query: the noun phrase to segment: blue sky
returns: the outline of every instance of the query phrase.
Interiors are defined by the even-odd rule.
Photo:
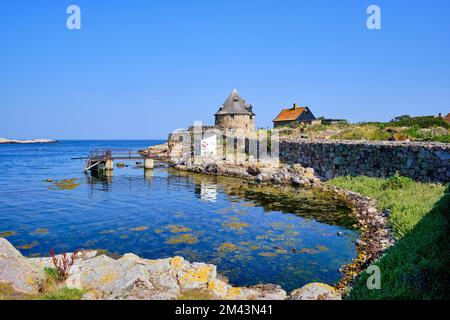
[[[281,108],[289,107],[293,102],[309,106],[315,115],[359,121],[386,120],[401,114],[424,115],[450,112],[450,1],[310,0],[183,1],[111,0],[5,0],[0,3],[0,137],[25,138],[88,139],[140,139],[165,138],[171,130],[187,126],[195,120],[213,123],[213,114],[234,87],[253,105],[257,127],[268,127]],[[371,4],[379,5],[382,12],[382,30],[367,30],[366,25],[366,9]],[[80,5],[82,30],[66,29],[66,8],[72,4]]]

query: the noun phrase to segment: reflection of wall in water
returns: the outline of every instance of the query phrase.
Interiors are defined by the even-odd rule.
[[[201,183],[195,185],[195,194],[199,196],[200,199],[205,201],[212,202],[216,202],[217,200],[217,184]]]

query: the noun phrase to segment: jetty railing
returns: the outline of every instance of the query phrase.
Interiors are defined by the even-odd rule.
[[[102,168],[106,170],[113,170],[113,160],[144,160],[144,168],[147,169],[153,168],[153,161],[155,160],[163,162],[169,162],[169,159],[153,153],[148,150],[126,150],[104,149],[95,149],[90,151],[87,157],[80,157],[72,158],[72,160],[86,160],[84,166],[84,172],[95,169]]]

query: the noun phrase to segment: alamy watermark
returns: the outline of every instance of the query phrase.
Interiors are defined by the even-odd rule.
[[[81,10],[79,6],[77,5],[71,5],[67,7],[66,12],[69,16],[66,21],[66,25],[69,30],[80,30],[81,28]]]
[[[381,8],[377,5],[369,5],[367,9],[367,14],[371,15],[367,18],[366,24],[368,29],[371,30],[381,30]]]
[[[67,7],[66,12],[69,16],[66,21],[66,27],[70,30],[81,30],[81,10],[78,5],[72,4]],[[369,16],[366,21],[366,25],[369,30],[381,30],[381,10],[380,6],[372,4],[368,6],[366,12]]]
[[[366,282],[366,285],[369,290],[372,290],[377,289],[377,290],[381,289],[381,272],[379,267],[375,265],[371,265],[367,268],[366,272],[370,274]]]

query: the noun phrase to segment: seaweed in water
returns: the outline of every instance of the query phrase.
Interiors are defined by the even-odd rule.
[[[39,228],[35,230],[35,231],[29,234],[33,235],[44,235],[49,233],[48,229],[46,228]]]
[[[56,180],[50,188],[49,186],[49,189],[54,190],[72,190],[79,186],[81,184],[76,182],[76,181],[80,179],[76,178],[72,178],[70,179],[65,179],[57,181]]]
[[[166,227],[171,230],[169,231],[172,233],[183,233],[191,231],[191,229],[190,228],[176,225],[170,225]]]
[[[6,237],[15,235],[17,233],[14,231],[3,231],[5,232],[0,232],[0,238],[6,238]]]
[[[37,246],[38,244],[39,246],[39,242],[35,241],[32,241],[34,242],[28,244],[22,245],[16,247],[17,249],[26,250],[32,249],[32,248]]]
[[[191,234],[181,234],[183,235],[179,235],[171,237],[166,241],[166,243],[171,244],[182,244],[180,243],[189,244],[194,244],[198,243],[198,239],[194,236]]]
[[[233,252],[237,250],[238,248],[237,246],[231,243],[222,243],[220,247],[219,246],[218,251]]]
[[[140,226],[138,227],[129,229],[132,231],[144,231],[148,229],[148,227],[146,226]]]
[[[249,224],[247,223],[235,221],[233,222],[231,222],[223,223],[223,226],[227,227],[234,230],[241,230],[243,228],[249,227]]]

